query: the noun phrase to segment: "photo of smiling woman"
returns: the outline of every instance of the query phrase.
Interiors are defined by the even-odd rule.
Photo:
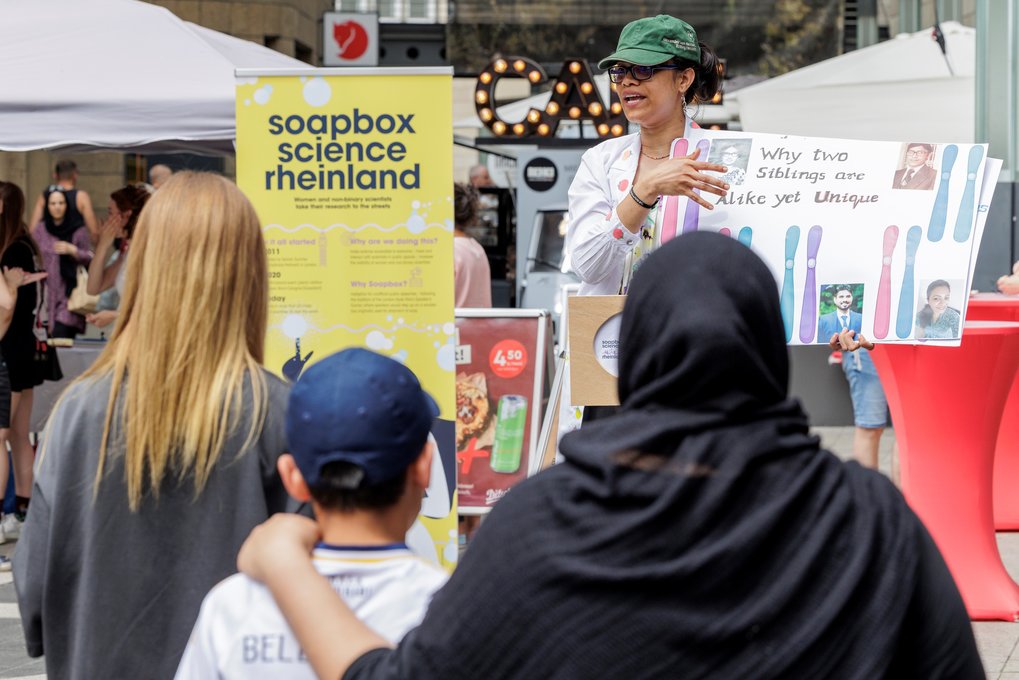
[[[927,287],[925,297],[920,301],[919,310],[916,316],[916,338],[921,339],[951,339],[959,337],[961,314],[956,308],[950,306],[951,282],[941,279],[933,280]],[[957,288],[961,286],[961,282],[957,282]]]

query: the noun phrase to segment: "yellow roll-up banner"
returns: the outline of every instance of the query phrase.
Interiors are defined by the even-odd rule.
[[[457,555],[454,440],[454,339],[451,69],[312,69],[282,72],[237,71],[237,180],[261,218],[269,261],[270,301],[266,367],[292,381],[311,363],[343,348],[360,345],[395,358],[411,368],[440,405],[441,415],[432,431],[439,446],[420,520],[408,534],[408,543],[418,554],[452,569]]]

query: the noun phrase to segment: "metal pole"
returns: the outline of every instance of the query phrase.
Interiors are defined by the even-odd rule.
[[[1019,0],[976,0],[975,120],[975,141],[989,143],[989,156],[1003,159],[1004,164],[989,212],[974,275],[974,288],[993,291],[997,277],[1010,271],[1012,262],[1019,258],[1016,245],[1019,240],[1016,218],[1019,207],[1019,99],[1016,92],[1019,81]]]
[[[857,49],[876,44],[878,40],[877,11],[877,0],[859,0],[858,4],[857,31]]]
[[[911,33],[921,30],[921,4],[920,0],[899,0],[899,22],[898,33]]]
[[[962,17],[962,4],[961,0],[936,0],[940,19],[942,21],[961,21]]]
[[[989,143],[989,155],[1005,160],[1002,180],[1013,182],[1019,181],[1017,170],[1019,155],[1019,100],[1016,93],[1019,79],[1019,0],[977,0],[975,97],[975,141]]]

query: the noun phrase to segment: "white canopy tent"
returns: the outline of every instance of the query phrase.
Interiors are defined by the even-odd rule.
[[[133,0],[1,0],[0,5],[0,137],[0,151],[26,151],[40,149],[92,150],[96,147],[147,152],[183,151],[230,153],[235,135],[234,68],[294,68],[308,65],[257,44],[182,21],[165,8]]]
[[[975,131],[975,30],[952,21],[941,24],[946,39],[947,61],[928,29],[847,53],[737,91],[728,96],[738,103],[742,128],[749,131],[813,136],[892,141],[973,142]]]

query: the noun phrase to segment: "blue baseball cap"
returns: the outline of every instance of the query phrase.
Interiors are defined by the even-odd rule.
[[[437,403],[423,388],[413,372],[398,361],[362,348],[350,348],[329,356],[313,365],[304,372],[291,391],[286,419],[286,432],[290,452],[308,485],[316,484],[323,466],[333,462],[342,461],[358,466],[364,473],[357,488],[372,486],[397,477],[420,455],[439,410]]]

